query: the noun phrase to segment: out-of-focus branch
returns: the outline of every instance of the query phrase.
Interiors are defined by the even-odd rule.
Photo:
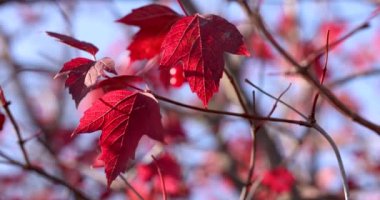
[[[60,185],[65,187],[74,193],[77,198],[85,200],[89,200],[92,199],[88,197],[75,187],[66,182],[66,181],[52,175],[48,173],[43,169],[39,167],[31,165],[25,165],[13,159],[4,153],[5,152],[0,151],[0,156],[7,160],[9,162],[8,163],[28,171],[34,172],[38,174],[48,180],[52,182]]]
[[[307,120],[311,128],[319,132],[328,142],[333,149],[335,155],[337,159],[340,172],[341,172],[341,176],[343,183],[343,187],[345,198],[346,200],[350,199],[349,198],[348,181],[347,178],[343,163],[339,150],[337,146],[329,134],[319,125],[315,119],[311,119],[303,114],[300,115],[306,122]],[[269,97],[272,98],[277,101],[284,104],[284,105],[292,107],[293,108],[291,109],[296,111],[296,113],[301,113],[297,109],[282,101],[279,101],[278,98],[273,97],[275,96],[270,95]]]
[[[129,189],[131,189],[134,194],[136,195],[139,200],[144,200],[144,199],[141,195],[128,181],[124,176],[120,174],[119,176]]]
[[[380,135],[380,126],[372,122],[358,114],[357,112],[353,111],[342,102],[326,87],[320,84],[318,80],[316,80],[312,74],[306,69],[308,69],[307,65],[304,66],[297,62],[295,58],[291,55],[282,47],[272,35],[267,28],[260,14],[257,12],[252,11],[245,0],[239,0],[239,2],[248,15],[251,21],[256,24],[259,29],[267,39],[282,56],[297,70],[298,74],[302,76],[306,81],[317,89],[320,93],[323,96],[339,111],[343,114],[359,124],[373,131],[378,135]]]
[[[3,90],[0,85],[0,102],[7,116],[11,122],[15,130],[19,145],[26,163],[26,166],[30,166],[31,164],[28,154],[25,147],[25,139],[24,141],[21,135],[20,129],[12,113],[9,108],[10,102],[6,100]]]
[[[380,69],[371,69],[365,71],[353,74],[347,76],[336,80],[330,81],[331,82],[326,85],[330,88],[334,88],[347,83],[354,80],[367,77],[380,75]]]

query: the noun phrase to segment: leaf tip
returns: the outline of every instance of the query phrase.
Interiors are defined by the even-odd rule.
[[[124,18],[122,18],[114,20],[114,22],[118,23],[122,23],[122,19]]]
[[[202,99],[202,101],[204,109],[208,109],[208,103],[209,99]]]
[[[245,44],[241,45],[237,51],[237,54],[242,55],[247,57],[251,56],[251,55],[249,51],[245,45],[243,45]]]
[[[50,31],[45,31],[45,32],[48,36],[52,36],[54,33]]]

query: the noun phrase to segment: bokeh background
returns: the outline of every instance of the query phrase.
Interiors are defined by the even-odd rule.
[[[147,66],[151,66],[153,61],[140,61],[131,63],[126,48],[139,28],[116,24],[115,20],[129,13],[132,9],[152,3],[152,1],[134,0],[84,0],[46,1],[42,0],[0,1],[0,84],[7,98],[11,103],[10,107],[21,129],[22,134],[27,140],[26,146],[32,160],[48,171],[76,185],[89,196],[95,199],[129,199],[126,187],[119,179],[113,186],[111,191],[106,191],[104,170],[90,167],[99,150],[96,144],[100,133],[70,137],[84,110],[90,106],[97,94],[91,94],[76,109],[73,101],[64,86],[64,79],[52,79],[64,63],[74,57],[88,55],[64,45],[47,36],[44,31],[63,33],[94,44],[99,48],[98,58],[108,56],[116,61],[118,74],[133,74]],[[149,154],[159,151],[169,152],[182,167],[182,183],[186,191],[172,198],[187,199],[239,199],[241,185],[245,179],[251,146],[248,122],[243,119],[202,114],[162,103],[162,114],[168,130],[174,132],[173,141],[163,147],[148,139],[144,139],[139,146],[136,163],[149,162]],[[268,199],[273,198],[290,199],[295,198],[294,193],[301,199],[342,199],[342,184],[336,159],[330,145],[317,133],[306,128],[289,124],[265,123],[266,132],[259,142],[254,181],[279,164],[284,164],[295,179],[294,190],[267,197],[269,189],[264,186],[258,186],[256,199]],[[294,72],[291,67],[265,39],[250,24],[245,13],[236,1],[218,0],[191,0],[193,6],[202,14],[218,14],[237,26],[253,56],[246,58],[229,55],[227,65],[240,83],[248,100],[252,101],[252,91],[255,91],[256,109],[264,115],[272,109],[274,101],[245,83],[243,79],[248,79],[276,97],[292,84],[282,99],[306,114],[310,112],[315,90]],[[330,41],[334,41],[363,23],[379,5],[375,0],[261,0],[262,16],[271,32],[292,55],[301,60],[314,50],[324,46],[328,29],[330,31]],[[379,102],[380,72],[380,16],[369,20],[370,27],[359,31],[329,52],[328,69],[325,83],[341,101],[357,112],[380,125],[380,106]],[[353,199],[380,199],[380,137],[371,131],[355,123],[340,113],[321,98],[317,111],[317,121],[331,136],[339,147],[347,173]],[[0,162],[0,199],[75,199],[70,192],[34,174],[8,164]],[[163,87],[157,77],[156,72],[143,74],[151,88],[163,95],[185,103],[203,107],[200,101],[190,90],[186,83]],[[211,99],[210,108],[242,112],[228,79],[222,78],[220,92]],[[0,149],[17,160],[23,160],[11,122],[7,119],[0,134]],[[272,116],[281,118],[302,119],[292,111],[279,104]],[[140,190],[147,190],[138,186],[151,183],[134,182],[139,173],[137,168],[132,167],[125,175]],[[320,76],[326,57],[320,57],[311,68],[316,76]],[[168,6],[179,13],[183,13],[176,1],[162,0],[153,2]]]

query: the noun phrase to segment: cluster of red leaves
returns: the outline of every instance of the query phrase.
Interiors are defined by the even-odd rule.
[[[66,85],[73,97],[77,105],[91,89],[101,88],[106,94],[96,101],[84,114],[79,125],[73,133],[74,134],[93,132],[98,130],[102,130],[102,134],[99,143],[101,150],[99,158],[104,164],[108,185],[122,172],[125,171],[129,159],[133,159],[138,142],[144,134],[156,140],[163,142],[163,129],[161,123],[161,118],[158,104],[154,97],[148,93],[137,91],[133,91],[127,90],[128,85],[140,79],[136,77],[122,76],[111,78],[98,82],[99,77],[103,76],[106,77],[104,70],[110,72],[115,73],[113,60],[109,58],[104,58],[98,61],[95,61],[85,58],[78,57],[66,63],[57,75],[67,75]],[[48,32],[50,36],[57,38],[62,42],[87,52],[94,56],[97,51],[97,47],[89,43],[80,41],[64,35]]]
[[[80,102],[87,94],[97,82],[98,78],[105,75],[104,70],[112,73],[116,73],[114,69],[114,61],[110,58],[106,57],[97,61],[81,57],[77,57],[65,63],[62,69],[56,74],[55,78],[63,75],[67,75],[65,86],[69,88],[69,91],[77,106],[78,106]],[[56,38],[60,41],[66,44],[87,52],[94,56],[98,52],[98,48],[92,44],[86,42],[80,41],[68,36],[56,33],[51,32],[47,32],[48,35]]]
[[[137,76],[119,76],[109,77],[116,73],[114,61],[110,58],[106,57],[99,60],[95,58],[98,48],[93,44],[75,39],[69,36],[51,32],[46,32],[50,36],[56,38],[61,42],[91,54],[95,60],[79,57],[66,62],[56,76],[67,75],[66,84],[77,106],[86,95],[93,89],[103,89],[104,95],[95,101],[91,107],[85,112],[73,134],[87,133],[102,130],[99,142],[101,153],[95,162],[97,166],[104,166],[109,186],[120,173],[125,171],[129,160],[134,158],[137,146],[142,136],[146,135],[160,142],[164,142],[164,131],[161,121],[160,109],[157,101],[151,93],[143,91],[132,85],[138,82],[144,82]],[[197,14],[185,17],[178,14],[169,8],[161,5],[149,5],[134,10],[129,14],[116,21],[126,24],[140,27],[140,31],[134,36],[133,41],[129,46],[131,60],[150,59],[157,56],[161,58],[159,64],[162,71],[169,74],[170,85],[180,86],[184,81],[188,81],[191,89],[196,93],[206,106],[213,95],[218,90],[224,67],[223,54],[226,52],[248,56],[249,54],[243,42],[242,37],[236,27],[221,17],[214,15],[204,15]],[[179,178],[179,166],[173,164],[173,160],[167,156],[163,156],[158,162],[162,167],[164,179],[168,182],[168,191],[178,183],[174,180]],[[181,128],[174,124],[169,125],[176,129],[172,136],[181,134]]]
[[[188,195],[188,189],[183,181],[182,176],[181,167],[173,157],[170,154],[166,153],[150,163],[146,164],[141,164],[137,166],[137,180],[135,180],[134,188],[141,194],[143,195],[144,199],[154,199],[158,196],[163,192],[161,182],[161,178],[165,184],[166,194],[170,197],[183,197]],[[132,199],[135,195],[130,190],[127,190],[127,195]],[[157,168],[161,169],[161,177],[160,176]]]
[[[132,43],[128,48],[131,52],[131,56],[132,60],[139,59],[149,59],[161,53],[160,69],[165,70],[182,71],[185,78],[189,83],[191,90],[196,93],[206,106],[214,93],[218,91],[219,86],[219,82],[222,76],[224,67],[223,54],[225,52],[248,56],[249,53],[243,42],[242,36],[235,26],[219,16],[213,15],[204,15],[197,14],[190,16],[183,17],[166,7],[158,5],[148,5],[135,10],[130,14],[118,20],[120,22],[129,25],[139,26],[141,29],[135,36]],[[171,79],[173,85],[178,85],[183,82],[178,75],[175,79]]]
[[[262,181],[262,185],[264,185],[274,192],[278,193],[289,192],[292,188],[295,182],[295,179],[290,171],[283,167],[278,167],[271,170],[270,170],[265,173]]]

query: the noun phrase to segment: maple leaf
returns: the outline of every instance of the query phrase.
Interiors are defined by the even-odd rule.
[[[167,7],[161,5],[153,4],[151,5],[145,6],[132,10],[132,13],[129,14],[116,21],[124,24],[137,26],[141,28],[140,29],[133,38],[132,43],[128,47],[130,54],[131,60],[149,59],[160,53],[161,45],[172,24],[182,17],[174,11]]]
[[[69,88],[69,92],[74,100],[77,107],[80,102],[86,95],[96,83],[99,77],[104,75],[104,70],[109,71],[107,72],[115,73],[114,66],[114,61],[110,58],[106,57],[96,61],[82,57],[78,57],[71,60],[65,63],[63,67],[57,74],[55,77],[56,78],[63,75],[67,75],[68,77],[65,82],[65,86]]]
[[[163,142],[163,128],[161,122],[161,117],[158,104],[152,95],[148,93],[138,92],[133,92],[125,90],[115,90],[107,93],[93,104],[84,114],[80,121],[79,125],[73,133],[74,134],[93,132],[98,130],[102,131],[99,143],[102,152],[98,158],[104,162],[107,181],[109,186],[116,177],[122,172],[126,170],[127,163],[130,159],[134,159],[137,146],[139,141],[144,134],[156,140]]]
[[[177,21],[171,28],[161,46],[162,58],[160,63],[161,69],[167,69],[178,65],[182,65],[185,77],[189,82],[191,90],[197,94],[206,107],[208,102],[215,92],[217,92],[219,87],[219,82],[222,76],[224,66],[223,53],[226,52],[248,56],[249,53],[244,44],[240,33],[235,26],[219,16],[213,15],[204,16],[197,14],[196,15],[185,17]]]
[[[65,35],[57,33],[47,31],[46,33],[50,36],[56,38],[61,42],[71,46],[73,47],[87,52],[94,56],[98,52],[98,48],[94,45],[90,43],[82,41],[80,41],[72,37]]]

